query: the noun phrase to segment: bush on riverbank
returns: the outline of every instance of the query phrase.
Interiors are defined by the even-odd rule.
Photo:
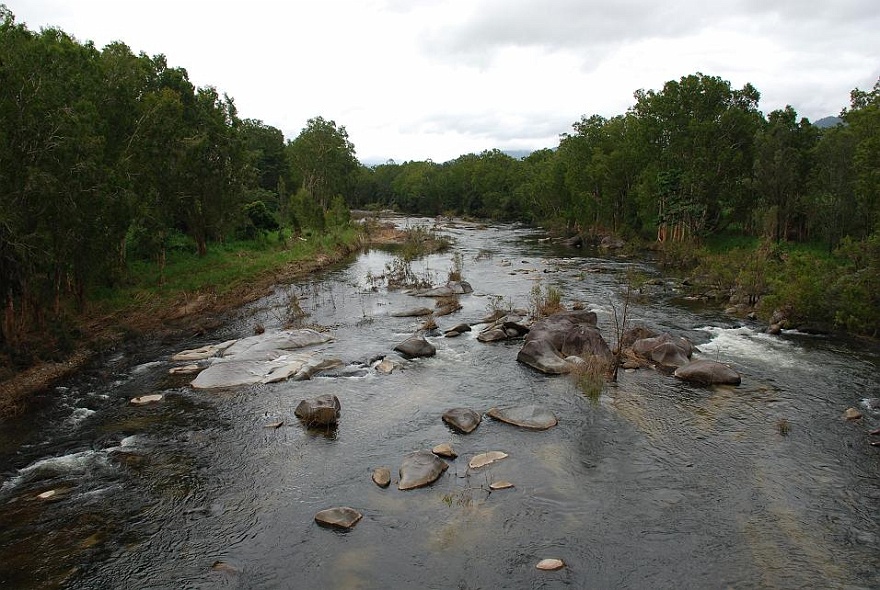
[[[795,243],[777,243],[750,238],[717,237],[700,245],[693,243],[664,243],[659,251],[662,266],[690,274],[694,282],[725,302],[753,305],[760,318],[769,321],[774,312],[781,310],[791,326],[806,325],[845,330],[853,334],[877,337],[880,332],[880,233],[875,233],[865,240],[846,239],[831,253],[822,245]]]

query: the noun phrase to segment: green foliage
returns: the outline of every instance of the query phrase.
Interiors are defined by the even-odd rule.
[[[328,209],[325,214],[325,226],[332,228],[338,228],[346,226],[350,223],[351,215],[350,211],[347,206],[344,199],[341,195],[337,195],[332,200]]]
[[[332,197],[348,191],[358,169],[354,146],[350,141],[345,127],[320,117],[309,120],[297,138],[290,142],[286,148],[289,160],[302,179],[302,186],[316,201],[322,212],[326,210]]]
[[[280,226],[274,216],[263,201],[257,200],[243,206],[243,210],[247,223],[244,227],[242,233],[244,238],[249,239],[253,239],[267,232],[278,230]]]
[[[529,301],[532,311],[532,315],[536,317],[545,317],[564,310],[565,309],[561,302],[562,296],[561,290],[551,285],[542,290],[541,284],[535,284],[530,291]]]

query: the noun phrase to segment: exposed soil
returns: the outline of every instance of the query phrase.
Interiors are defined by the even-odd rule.
[[[82,317],[80,329],[85,336],[74,352],[61,362],[41,362],[0,382],[0,419],[16,415],[26,410],[28,398],[83,368],[101,350],[106,350],[126,340],[148,334],[152,337],[167,337],[201,333],[219,326],[223,314],[271,293],[273,286],[288,283],[298,278],[320,270],[340,261],[353,252],[357,248],[340,248],[333,252],[322,254],[313,259],[297,261],[276,269],[247,284],[219,295],[212,288],[196,293],[184,293],[173,303],[142,302],[124,311],[110,315]],[[369,243],[378,245],[403,243],[407,233],[387,224],[371,228]]]

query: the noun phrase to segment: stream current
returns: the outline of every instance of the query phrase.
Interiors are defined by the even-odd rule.
[[[570,376],[547,377],[515,361],[522,341],[481,344],[473,331],[456,338],[430,337],[437,356],[406,362],[391,349],[416,331],[425,318],[393,317],[395,312],[434,304],[385,287],[379,278],[400,258],[391,250],[370,250],[331,270],[275,289],[271,295],[239,310],[213,332],[181,341],[146,340],[104,356],[81,374],[44,394],[27,415],[2,424],[0,442],[0,587],[26,588],[880,588],[880,448],[871,446],[868,431],[880,427],[880,349],[840,338],[788,333],[770,337],[757,324],[723,315],[715,308],[685,301],[676,281],[663,276],[649,263],[566,249],[546,241],[538,230],[516,226],[449,223],[440,228],[455,241],[453,250],[412,261],[411,272],[442,285],[457,253],[475,293],[460,296],[461,311],[436,319],[441,330],[485,317],[492,308],[528,307],[534,285],[558,287],[565,303],[579,302],[597,313],[603,335],[613,345],[613,305],[620,309],[626,276],[634,271],[652,279],[628,307],[629,322],[687,337],[699,347],[698,356],[727,362],[743,376],[740,387],[699,388],[650,369],[622,373],[596,398],[585,395]],[[308,324],[327,327],[335,340],[318,348],[346,365],[311,379],[212,391],[193,390],[185,378],[168,376],[173,352],[251,335],[257,325],[279,329],[299,305]],[[487,419],[469,436],[451,431],[439,418],[448,408],[533,404],[545,405],[559,417],[559,426],[540,433]],[[374,468],[387,465],[395,479],[403,455],[450,441],[459,455],[435,484],[416,490],[380,489],[369,479]],[[337,429],[307,430],[293,415],[299,400],[329,393],[338,396],[342,409]],[[350,532],[319,528],[313,516],[332,506],[352,506],[365,516]],[[468,470],[469,457],[495,449],[510,457],[481,470]],[[384,354],[403,364],[390,375],[377,373],[369,363]],[[534,565],[548,556],[566,562],[560,571],[540,572]],[[159,403],[136,406],[129,399],[159,392]],[[488,484],[508,479],[515,488],[490,492]],[[848,406],[864,414],[857,422],[842,418]],[[400,218],[402,226],[430,222]]]

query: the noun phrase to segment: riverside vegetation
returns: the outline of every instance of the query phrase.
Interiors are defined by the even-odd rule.
[[[99,48],[56,29],[28,30],[5,5],[0,5],[0,180],[0,379],[40,361],[62,359],[103,325],[116,323],[121,309],[155,316],[155,308],[198,308],[296,259],[325,260],[365,239],[349,226],[349,208],[384,209],[428,215],[453,215],[540,224],[561,235],[577,234],[588,244],[612,237],[630,244],[656,243],[664,263],[684,268],[745,299],[767,317],[783,309],[791,321],[817,321],[860,334],[878,335],[880,318],[880,82],[870,91],[854,89],[837,125],[819,128],[789,107],[765,115],[757,109],[760,93],[748,83],[738,90],[718,77],[698,73],[667,82],[660,90],[637,90],[633,106],[618,117],[583,116],[556,146],[518,160],[496,149],[462,156],[448,162],[414,161],[368,166],[359,163],[345,127],[322,117],[310,119],[297,137],[286,140],[281,131],[258,120],[239,118],[233,99],[208,86],[196,89],[184,68],[170,68],[164,56],[136,55],[121,41]]]

